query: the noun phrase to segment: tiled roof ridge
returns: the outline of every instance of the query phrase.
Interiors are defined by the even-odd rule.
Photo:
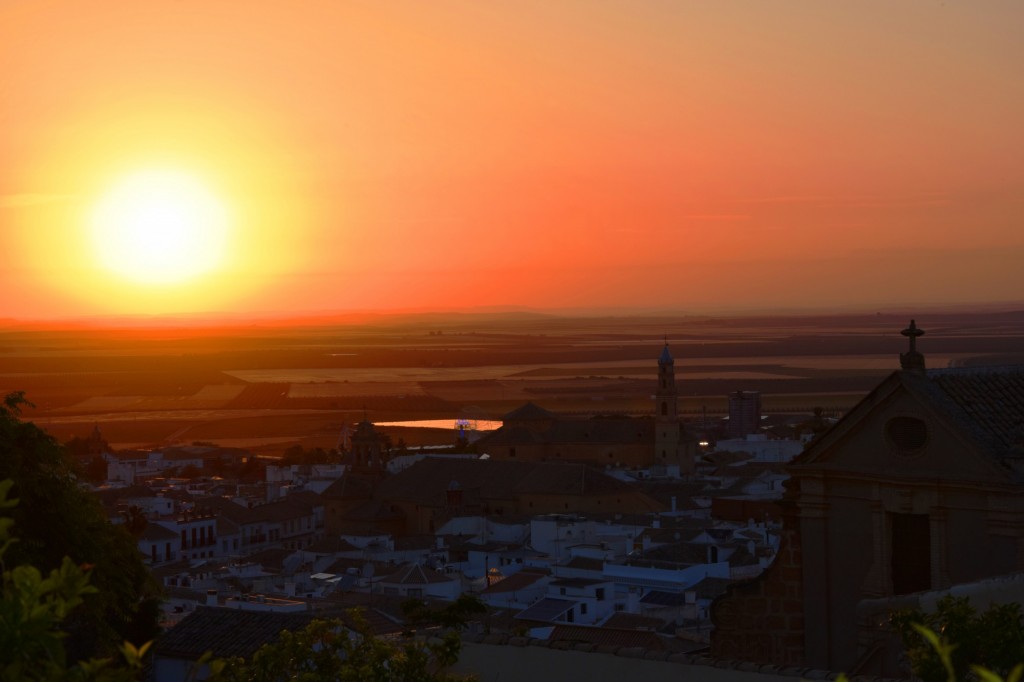
[[[1024,374],[1024,365],[992,365],[990,366],[971,366],[938,368],[926,370],[926,376],[930,378],[946,376],[971,375],[1004,374]]]
[[[467,634],[461,635],[464,643],[522,647],[535,646],[559,650],[609,654],[626,658],[660,661],[685,665],[696,665],[754,673],[790,677],[807,680],[836,680],[843,673],[798,666],[785,666],[732,659],[722,659],[701,653],[684,653],[634,647],[626,647],[557,641],[505,634]],[[892,678],[858,675],[848,678],[852,682],[906,682],[898,678]]]

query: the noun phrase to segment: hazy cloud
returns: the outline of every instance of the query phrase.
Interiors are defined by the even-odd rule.
[[[737,202],[743,204],[802,204],[831,205],[855,208],[860,207],[879,207],[883,208],[945,205],[953,202],[944,194],[938,193],[927,193],[918,195],[891,197],[872,195],[786,195],[771,197],[744,199]]]
[[[682,219],[696,221],[742,221],[751,219],[752,216],[748,214],[690,214],[681,216]]]

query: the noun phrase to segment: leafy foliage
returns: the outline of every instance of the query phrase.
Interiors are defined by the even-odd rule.
[[[0,680],[125,682],[136,679],[149,644],[137,648],[126,642],[121,648],[122,661],[117,662],[112,658],[94,659],[69,665],[64,645],[65,635],[61,626],[73,611],[82,605],[87,595],[95,594],[99,591],[89,584],[89,574],[65,556],[60,566],[45,576],[32,565],[19,565],[3,571],[0,595]],[[0,519],[0,563],[4,563],[9,549],[18,541],[10,535],[15,520],[6,516]],[[18,501],[7,499],[14,481],[0,481],[0,509],[8,513],[17,507]]]
[[[451,631],[440,637],[428,639],[409,637],[393,641],[375,637],[358,610],[349,611],[348,625],[339,620],[315,620],[299,632],[282,632],[277,643],[265,645],[247,662],[240,658],[210,663],[211,679],[217,682],[280,682],[286,680],[305,682],[332,680],[343,682],[452,682],[468,679],[448,673],[447,669],[456,662],[461,648],[461,641],[457,632]]]
[[[469,619],[474,616],[487,613],[487,607],[478,597],[468,594],[462,594],[453,602],[439,609],[430,608],[426,601],[414,598],[406,600],[401,606],[403,613],[413,626],[436,625],[446,628],[461,630],[465,628]]]
[[[63,625],[69,633],[65,646],[72,661],[117,653],[126,639],[138,647],[157,635],[158,589],[137,550],[136,543],[126,529],[110,523],[97,499],[79,487],[73,462],[57,441],[32,423],[20,421],[20,408],[27,403],[22,392],[9,394],[0,405],[0,480],[12,479],[11,494],[19,498],[20,504],[11,510],[12,533],[19,542],[8,545],[5,560],[14,565],[34,566],[42,575],[54,570],[61,571],[68,556],[73,565],[93,566],[90,575],[91,589],[81,594],[82,604],[68,613]]]
[[[970,679],[970,673],[987,682],[1001,682],[1004,675],[1008,681],[1020,681],[1024,668],[1024,624],[1019,603],[994,605],[981,614],[977,613],[966,597],[959,598],[948,595],[940,600],[934,613],[923,613],[917,610],[898,612],[891,617],[891,623],[903,642],[915,674],[925,682],[954,682],[958,679]]]

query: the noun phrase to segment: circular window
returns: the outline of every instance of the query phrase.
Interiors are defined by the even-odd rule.
[[[889,442],[900,452],[909,454],[919,451],[926,445],[928,437],[927,427],[924,421],[918,418],[901,416],[890,419],[885,426],[885,434]]]

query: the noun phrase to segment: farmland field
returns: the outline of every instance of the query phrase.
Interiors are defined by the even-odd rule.
[[[367,325],[259,326],[231,329],[46,329],[0,328],[0,392],[23,391],[34,406],[25,413],[61,440],[88,433],[97,424],[114,447],[145,447],[204,440],[278,453],[295,443],[333,447],[344,424],[367,418],[379,422],[456,419],[493,420],[529,400],[558,413],[650,415],[658,358],[666,335],[673,353],[684,418],[724,413],[729,391],[761,390],[765,412],[805,413],[819,407],[838,414],[848,409],[897,366],[907,341],[898,332],[908,324],[909,315],[872,315],[735,318],[639,317],[561,317],[535,314],[438,316],[382,317]],[[918,344],[930,368],[1024,362],[1024,313],[933,313],[916,315],[927,334]],[[384,429],[412,445],[450,442],[453,434],[447,429],[389,426]]]

